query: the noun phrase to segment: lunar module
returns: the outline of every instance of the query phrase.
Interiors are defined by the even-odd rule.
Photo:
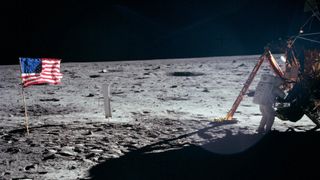
[[[285,99],[281,99],[277,104],[276,116],[282,120],[287,120],[295,122],[301,119],[305,115],[311,119],[319,128],[320,126],[320,49],[314,49],[312,50],[308,49],[303,52],[305,59],[304,64],[304,68],[299,70],[298,75],[293,82],[288,82],[294,85],[289,89],[288,94]]]
[[[318,129],[320,126],[320,32],[316,32],[320,30],[320,14],[319,12],[320,0],[306,0],[305,10],[311,12],[312,14],[300,29],[298,34],[289,38],[286,42],[283,48],[283,52],[284,54],[281,59],[285,62],[285,68],[281,68],[278,64],[271,52],[272,47],[267,47],[252,71],[229,112],[224,119],[227,120],[234,120],[233,116],[236,110],[246,93],[251,83],[263,62],[267,61],[275,74],[284,80],[284,88],[287,92],[287,96],[282,99],[278,98],[276,105],[276,115],[280,120],[297,122],[305,115],[313,122],[315,123]],[[311,25],[315,28],[311,32]]]

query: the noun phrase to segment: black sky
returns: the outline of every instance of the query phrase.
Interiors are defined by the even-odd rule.
[[[158,0],[138,1],[126,0],[108,1],[80,0],[50,1],[36,1],[15,0],[1,3],[3,39],[2,55],[4,59],[0,64],[13,64],[18,62],[18,57],[54,57],[61,58],[65,61],[102,61],[125,60],[164,58],[204,57],[206,56],[252,54],[260,54],[267,43],[296,34],[303,23],[310,14],[303,12],[304,1],[287,1],[275,0],[271,1],[239,0],[206,0],[202,1],[198,0]]]

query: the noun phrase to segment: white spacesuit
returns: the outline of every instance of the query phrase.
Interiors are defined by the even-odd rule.
[[[253,101],[254,103],[259,104],[259,107],[262,114],[262,118],[259,125],[258,132],[266,132],[270,131],[275,119],[275,111],[273,107],[274,104],[276,100],[276,97],[284,98],[285,94],[280,88],[280,86],[283,82],[284,81],[280,78],[269,74],[263,74],[261,77],[260,81],[257,86],[256,89]]]

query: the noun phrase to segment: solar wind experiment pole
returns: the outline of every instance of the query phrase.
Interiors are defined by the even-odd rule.
[[[111,109],[110,96],[111,98],[110,91],[111,84],[104,84],[103,87],[104,102],[105,116],[107,119],[112,118]]]

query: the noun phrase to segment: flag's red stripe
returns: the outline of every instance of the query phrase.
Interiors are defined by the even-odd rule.
[[[39,78],[34,78],[30,79],[32,78],[27,79],[23,79],[23,83],[25,84],[31,82],[41,81],[44,80],[48,82],[50,82],[61,81],[62,77],[55,77],[51,78],[43,77],[37,77]]]
[[[61,79],[63,77],[61,76],[41,76],[41,78],[50,79]]]
[[[33,85],[46,84],[47,83],[57,85],[55,84],[60,84],[61,82],[50,83],[45,81],[38,81],[36,82],[25,84],[22,86],[27,87]]]
[[[34,77],[22,78],[23,83],[25,83],[31,81],[36,81],[41,79],[50,80],[48,81],[53,80],[61,80],[62,78],[62,76],[37,76],[39,77]]]
[[[56,69],[46,69],[42,71],[42,73],[45,72],[51,73],[52,72],[60,73],[60,70]]]
[[[60,79],[55,79],[55,80],[43,78],[39,78],[39,79],[31,81],[26,82],[25,84],[37,82],[45,82],[52,83],[59,82],[62,80]]]
[[[33,79],[42,77],[47,78],[62,78],[62,74],[60,73],[41,73],[41,75],[34,76],[28,75],[30,76],[22,76],[22,79]]]
[[[41,75],[48,75],[46,76],[50,75],[51,77],[51,75],[56,76],[61,76],[63,75],[59,72],[42,72]]]
[[[39,79],[40,78],[40,74],[36,74],[32,75],[28,74],[22,74],[22,81],[25,82],[30,80]]]
[[[57,84],[61,82],[61,79],[52,80],[43,78],[40,78],[32,81],[28,81],[24,83],[24,87],[25,87],[36,84],[41,84],[46,83],[53,84]]]

